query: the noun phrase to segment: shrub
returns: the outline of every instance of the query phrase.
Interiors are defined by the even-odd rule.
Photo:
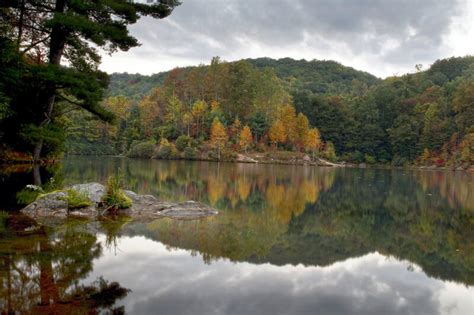
[[[154,143],[150,141],[145,141],[147,142],[140,142],[133,145],[132,146],[127,155],[128,157],[139,158],[151,158],[153,155],[155,149],[155,145]]]
[[[197,152],[194,148],[190,147],[186,147],[184,150],[184,158],[190,160],[196,159],[197,153]]]
[[[176,140],[175,144],[177,149],[182,152],[183,151],[188,147],[190,146],[192,141],[191,137],[190,137],[186,135],[180,135]]]
[[[364,158],[366,163],[370,164],[374,164],[376,163],[376,159],[372,156],[368,154],[365,154]]]
[[[132,205],[132,200],[126,196],[122,188],[123,186],[123,180],[121,176],[117,175],[113,175],[108,178],[106,188],[106,192],[103,197],[102,202],[108,209],[112,210],[116,210],[130,208]]]
[[[157,158],[164,159],[168,159],[170,158],[172,154],[172,150],[170,145],[165,145],[167,146],[160,146],[157,152],[154,157]]]
[[[79,191],[73,189],[70,189],[66,190],[67,195],[64,198],[68,205],[68,209],[77,209],[87,207],[92,205],[92,201],[88,197],[87,193]]]

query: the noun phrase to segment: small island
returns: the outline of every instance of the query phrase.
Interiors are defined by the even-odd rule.
[[[152,195],[143,195],[137,194],[133,191],[123,190],[124,197],[130,202],[127,206],[121,207],[112,207],[104,203],[104,198],[107,194],[109,186],[105,186],[99,183],[88,183],[74,185],[66,189],[56,191],[39,196],[39,198],[21,210],[22,213],[39,221],[50,218],[63,219],[70,217],[80,217],[93,219],[101,216],[114,215],[125,215],[138,220],[149,220],[167,217],[175,219],[197,219],[217,215],[218,211],[200,203],[193,201],[189,201],[180,203],[162,202]]]

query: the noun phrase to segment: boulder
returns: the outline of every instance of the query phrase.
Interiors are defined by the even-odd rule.
[[[68,188],[87,194],[88,198],[93,202],[92,206],[78,209],[70,210],[65,199],[67,193],[63,191],[54,192],[40,196],[36,201],[30,204],[21,210],[22,213],[37,219],[50,217],[63,218],[70,216],[93,218],[105,213],[107,210],[102,207],[101,202],[102,197],[105,193],[106,189],[102,184],[96,183],[74,185]],[[125,194],[131,199],[133,203],[131,208],[118,211],[121,214],[125,214],[138,219],[150,219],[166,217],[177,219],[197,219],[218,214],[218,211],[198,202],[190,201],[179,203],[166,202],[158,201],[157,198],[151,195],[140,195],[132,191],[124,190]]]

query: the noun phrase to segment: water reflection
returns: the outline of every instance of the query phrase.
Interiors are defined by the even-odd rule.
[[[117,282],[109,282],[100,275],[86,284],[78,283],[89,275],[93,268],[93,260],[102,256],[103,247],[96,237],[83,222],[71,221],[59,227],[53,228],[47,228],[38,225],[33,220],[20,216],[14,216],[7,219],[0,235],[0,312],[11,314],[16,313],[27,314],[31,313],[58,314],[96,314],[105,310],[119,314],[124,312],[124,308],[115,306],[117,300],[126,296],[130,290],[124,288]]]
[[[196,200],[211,204],[221,211],[222,215],[207,220],[191,222],[160,220],[139,228],[137,234],[142,236],[145,230],[148,236],[171,246],[201,252],[207,264],[222,257],[236,261],[267,262],[278,265],[299,264],[325,266],[341,260],[368,254],[374,251],[412,261],[421,266],[429,276],[474,285],[474,175],[465,173],[339,169],[273,165],[199,163],[125,160],[97,161],[74,159],[65,164],[66,182],[103,181],[114,168],[125,170],[128,188],[144,193],[151,193],[164,200]]]
[[[23,272],[24,278],[37,286],[35,295],[27,296],[24,288],[13,294],[17,300],[32,300],[28,310],[41,305],[40,260],[47,256],[51,262],[54,284],[64,284],[44,298],[54,305],[54,301],[66,301],[81,295],[85,288],[102,277],[132,290],[120,303],[108,304],[109,310],[123,304],[130,313],[226,313],[239,314],[258,313],[389,314],[468,314],[474,307],[474,175],[464,173],[338,169],[271,165],[198,163],[115,159],[71,158],[52,174],[66,184],[95,181],[104,182],[109,174],[120,168],[125,174],[127,188],[141,193],[152,194],[163,200],[182,201],[191,199],[210,204],[220,210],[219,216],[197,221],[175,221],[167,219],[141,223],[128,220],[93,222],[87,224],[59,226],[42,236],[49,249],[34,236],[28,247],[17,234],[0,241],[1,256],[18,261],[15,266],[36,266]],[[3,293],[21,286],[20,279],[7,290],[9,280],[2,280]],[[8,270],[7,275],[18,271],[7,264]],[[71,261],[78,266],[67,269]],[[8,293],[1,298],[8,300]]]
[[[468,314],[473,308],[473,290],[462,285],[441,281],[427,277],[418,266],[376,253],[372,253],[356,258],[349,259],[324,267],[293,265],[276,266],[271,264],[233,263],[226,259],[217,260],[210,265],[205,265],[202,255],[179,249],[171,250],[162,244],[142,237],[121,237],[119,245],[121,250],[118,256],[120,264],[112,252],[106,252],[103,258],[97,260],[91,278],[100,274],[117,277],[120,282],[133,289],[133,293],[123,300],[126,310],[133,314],[307,314]]]

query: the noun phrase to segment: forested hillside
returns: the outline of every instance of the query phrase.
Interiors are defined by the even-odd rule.
[[[287,58],[278,60],[264,58],[228,63],[215,58],[209,66],[181,68],[151,76],[113,74],[108,98],[104,102],[105,107],[115,113],[120,122],[114,128],[99,122],[100,128],[86,123],[92,117],[82,114],[73,119],[82,123],[72,128],[68,142],[68,153],[97,154],[110,153],[140,156],[145,151],[147,156],[158,155],[154,148],[168,147],[162,157],[183,157],[185,149],[190,157],[195,157],[204,151],[219,155],[222,150],[229,156],[236,152],[285,150],[315,153],[329,159],[359,163],[391,163],[395,165],[411,164],[458,167],[467,167],[474,163],[474,57],[440,59],[425,71],[380,80],[369,74],[328,61],[298,61]]]
[[[289,58],[277,59],[265,58],[258,58],[256,59],[245,59],[248,63],[261,70],[268,68],[272,68],[278,77],[284,81],[284,83],[289,89],[306,90],[319,94],[333,94],[348,93],[354,90],[360,89],[360,86],[371,86],[382,81],[371,74],[346,67],[334,61],[317,61],[296,60]],[[146,75],[122,73],[115,73],[110,76],[110,83],[108,91],[108,96],[115,96],[122,95],[134,99],[140,98],[151,92],[154,88],[163,84],[165,79],[172,71],[167,71],[148,76]],[[189,72],[196,67],[179,68],[181,72]]]
[[[274,69],[278,77],[284,80],[288,85],[291,90],[307,90],[317,94],[337,94],[350,93],[358,90],[362,87],[369,87],[382,81],[381,80],[366,72],[359,71],[349,67],[344,66],[334,61],[325,61],[315,60],[309,61],[303,60],[296,60],[289,58],[284,58],[276,60],[269,58],[259,58],[257,59],[247,59],[247,61],[259,69],[270,68]]]

